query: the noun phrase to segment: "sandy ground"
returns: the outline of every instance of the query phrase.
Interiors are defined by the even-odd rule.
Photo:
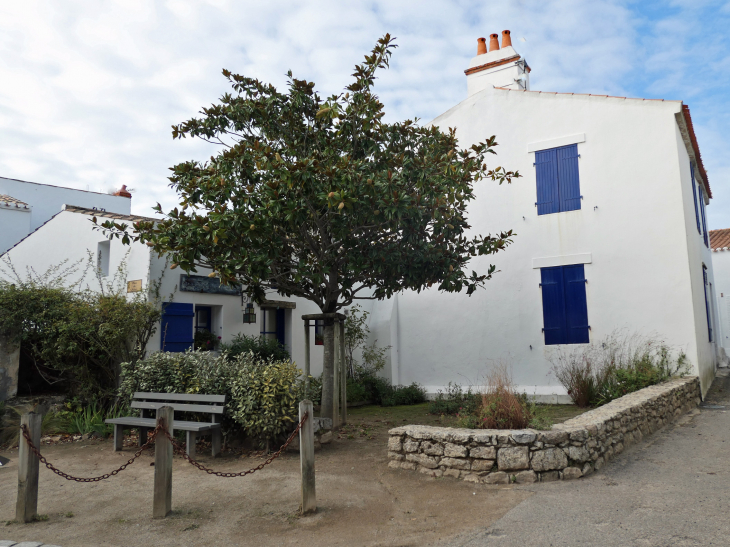
[[[318,511],[314,516],[299,517],[300,481],[298,454],[286,454],[263,470],[245,478],[226,479],[209,476],[176,457],[173,475],[173,515],[163,520],[152,520],[153,454],[145,454],[122,474],[106,481],[88,484],[69,482],[40,467],[39,514],[49,515],[47,521],[25,524],[10,523],[0,529],[0,539],[43,542],[67,547],[88,546],[167,546],[304,545],[393,546],[420,545],[443,541],[465,531],[489,526],[534,493],[511,486],[476,485],[448,478],[434,479],[409,471],[387,469],[386,445],[388,424],[365,423],[367,434],[357,435],[358,427],[351,427],[354,435],[345,434],[316,453]],[[43,447],[43,454],[63,471],[82,476],[94,476],[111,470],[133,455],[133,448],[114,454],[110,440]],[[1,453],[14,461],[0,469],[0,522],[14,519],[17,483],[17,450]],[[259,464],[261,459],[228,457],[215,460],[203,455],[200,460],[223,471],[241,471]]]

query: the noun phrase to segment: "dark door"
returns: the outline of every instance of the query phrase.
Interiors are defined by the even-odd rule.
[[[285,309],[276,309],[276,337],[279,343],[283,346],[285,346]]]

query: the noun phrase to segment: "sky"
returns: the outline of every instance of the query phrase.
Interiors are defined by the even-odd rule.
[[[730,124],[730,2],[704,0],[646,1],[594,0],[386,1],[185,1],[82,1],[0,0],[0,176],[54,185],[105,192],[126,185],[133,189],[132,212],[151,216],[151,207],[159,201],[165,211],[178,203],[167,179],[170,166],[192,159],[205,160],[218,150],[203,141],[171,139],[171,126],[196,116],[201,107],[212,104],[230,88],[221,73],[223,68],[285,88],[288,69],[298,78],[314,81],[321,96],[337,93],[349,83],[352,69],[386,32],[397,37],[398,49],[375,87],[391,121],[415,117],[427,122],[466,98],[466,82],[463,72],[476,51],[476,38],[511,29],[514,47],[531,65],[531,89],[682,100],[691,107],[693,122],[714,197],[707,209],[710,229],[730,227],[730,134],[725,130]]]

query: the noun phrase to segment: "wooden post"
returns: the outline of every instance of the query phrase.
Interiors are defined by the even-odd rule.
[[[341,372],[340,374],[341,345],[340,343],[341,335],[338,318],[333,320],[334,338],[334,371],[332,414],[332,424],[333,430],[338,428],[340,424],[340,407],[339,409],[340,398]]]
[[[308,414],[308,417],[302,426],[299,433],[300,449],[300,459],[302,488],[301,486],[302,496],[301,511],[303,515],[316,512],[315,466],[314,455],[314,428],[313,403],[309,400],[300,401],[299,408],[299,421],[303,418],[304,414]]]
[[[37,515],[39,460],[32,451],[21,430],[19,442],[18,471],[18,491],[16,507],[16,520],[20,522],[31,522]],[[40,441],[43,415],[32,412],[21,415],[21,428],[24,424],[29,430],[31,440],[36,447],[40,447]]]
[[[340,381],[341,391],[340,399],[341,407],[341,416],[340,421],[342,426],[347,423],[347,369],[345,353],[345,319],[341,320],[339,325],[340,329],[340,363],[341,383]]]
[[[305,345],[305,358],[304,367],[305,383],[304,398],[309,400],[310,378],[310,320],[306,319],[305,322],[305,335],[304,339]]]
[[[161,429],[155,439],[155,461],[153,507],[153,518],[165,518],[171,511],[172,479],[173,445]],[[173,437],[173,408],[169,406],[162,406],[157,409],[157,424],[163,423],[169,434]]]

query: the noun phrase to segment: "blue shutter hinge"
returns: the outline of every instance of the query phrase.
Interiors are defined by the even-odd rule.
[[[583,196],[581,195],[580,194],[580,199],[583,200]]]
[[[533,166],[536,166],[536,164],[534,161]]]
[[[579,154],[576,156],[579,158],[582,156]]]
[[[543,334],[545,329],[543,328],[542,328],[541,331]]]
[[[539,287],[542,287],[542,283],[539,283]]]
[[[588,329],[589,330],[591,330],[591,326],[589,324]]]

